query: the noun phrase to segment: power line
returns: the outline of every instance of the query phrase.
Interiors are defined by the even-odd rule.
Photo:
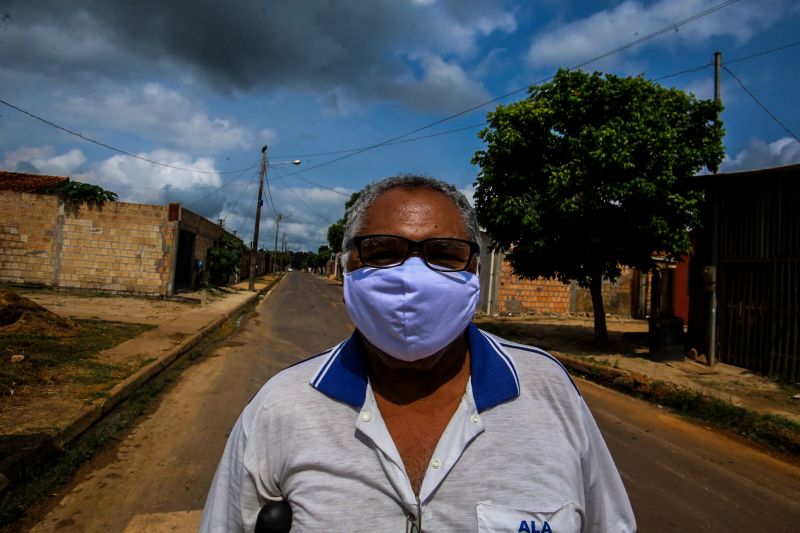
[[[800,41],[796,41],[790,43],[766,50],[749,55],[725,61],[726,64],[730,64],[747,60],[751,59],[772,53],[800,45]]]
[[[186,206],[188,208],[192,207],[200,203],[227,187],[238,181],[242,174],[258,165],[257,163],[253,165],[244,169],[235,177],[229,181],[225,183],[220,187],[213,190],[196,201]]]
[[[479,127],[485,126],[488,122],[484,121],[483,122],[440,132],[386,143],[383,145],[390,145],[413,142],[429,138],[451,134]],[[725,61],[728,64],[748,60],[780,51],[792,47],[800,45],[800,41],[798,41],[765,50],[749,55]],[[279,156],[284,158],[295,157],[300,158],[344,154],[370,148],[370,146],[364,146],[355,148],[324,152],[285,155]],[[661,76],[650,80],[654,82],[682,75],[701,71],[713,65],[713,61]]]
[[[705,69],[713,65],[713,62],[709,62],[705,64],[698,66],[685,69],[674,73],[661,76],[650,80],[651,82],[655,82],[674,77],[685,74],[697,72]]]
[[[800,41],[795,41],[790,43],[789,43],[772,48],[760,51],[749,55],[736,58],[724,61],[727,65],[752,59],[780,51],[800,45]],[[709,62],[704,64],[682,70],[674,73],[651,79],[654,82],[684,74],[697,72],[713,65],[713,62]]]
[[[230,210],[233,213],[243,197],[245,192],[254,184],[258,175],[254,174],[249,181],[242,190],[239,195],[236,201],[231,207]]]
[[[530,85],[537,85],[550,80],[554,76],[549,76],[531,84],[478,104],[413,130],[378,143],[350,151],[339,157],[289,174],[285,177],[295,176],[325,166],[376,148],[397,142],[406,137],[425,130],[527,90]],[[571,67],[571,69],[578,69],[652,39],[731,5],[740,0],[727,0],[665,27]],[[127,156],[132,157],[156,165],[177,170],[206,174],[230,174],[249,170],[250,168],[221,172],[204,171],[177,166],[145,158],[86,136],[45,119],[1,99],[1,103],[44,123],[86,141]],[[310,180],[305,180],[314,185],[327,188]]]
[[[331,222],[321,215],[313,208],[306,202],[303,199],[300,195],[296,193],[292,187],[288,184],[278,172],[275,172],[275,174],[278,178],[284,185],[302,204],[308,208],[309,212],[313,214],[326,224],[331,224]]]
[[[763,110],[785,131],[792,137],[800,143],[800,138],[796,135],[776,116],[746,87],[743,83],[727,66],[723,66],[724,70],[733,77],[733,78],[741,87],[755,102]]]
[[[271,190],[269,181],[269,177],[267,173],[265,173],[265,179],[267,187],[267,191],[269,196],[270,203],[272,210],[276,217],[278,216],[278,212],[276,208],[275,207],[273,197]],[[273,168],[273,172],[275,172],[274,167]]]
[[[339,191],[334,188],[327,186],[312,180],[301,176],[297,176],[297,179],[320,188],[330,191],[343,196],[349,197],[349,194]],[[276,170],[276,166],[268,165],[270,169]],[[283,177],[293,176],[297,173],[291,173]]]
[[[191,172],[201,174],[233,174],[247,169],[240,169],[220,172],[214,171],[206,171],[176,166],[146,158],[89,137],[48,120],[8,102],[0,98],[0,103],[12,108],[28,116],[71,135],[75,136],[83,140],[121,154],[130,157],[156,165],[176,170]]]
[[[486,121],[458,128],[435,133],[386,143],[381,146],[384,146],[414,142],[420,140],[451,134],[476,128],[486,126]],[[338,150],[334,151],[311,153],[282,155],[277,157],[286,158],[294,157],[299,158],[303,158],[342,154],[359,151],[369,147],[357,147],[355,148]]]
[[[284,177],[293,177],[303,173],[329,165],[396,141],[454,119],[527,90],[532,85],[538,85],[548,81],[554,77],[552,75],[528,85],[475,105],[405,133],[375,144],[367,146],[350,153],[345,154],[333,159],[291,173]],[[741,0],[727,0],[721,3],[694,14],[686,18],[643,36],[635,40],[573,66],[570,70],[578,69],[595,62],[606,58],[671,31],[676,30],[682,26],[730,6]]]

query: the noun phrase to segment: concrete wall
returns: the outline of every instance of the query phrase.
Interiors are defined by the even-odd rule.
[[[85,203],[73,209],[66,209],[55,196],[0,191],[0,282],[100,290],[115,292],[156,295],[171,293],[172,254],[178,224],[168,221],[167,207],[106,201],[102,207],[89,208]]]

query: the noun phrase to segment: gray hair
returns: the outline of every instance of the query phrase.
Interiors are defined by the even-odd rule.
[[[346,265],[352,245],[352,239],[359,233],[363,226],[366,212],[381,195],[390,190],[396,188],[410,189],[425,188],[440,192],[450,199],[457,208],[463,220],[464,226],[471,240],[475,242],[480,242],[480,236],[478,223],[474,210],[465,197],[456,187],[443,181],[428,177],[416,175],[400,175],[382,179],[366,186],[362,191],[356,202],[348,209],[342,244],[341,266],[346,270]]]

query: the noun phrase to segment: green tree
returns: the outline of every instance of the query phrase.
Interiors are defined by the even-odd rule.
[[[476,183],[475,202],[480,224],[486,229],[495,248],[505,252],[517,276],[531,279],[540,276],[589,287],[593,302],[595,340],[608,341],[601,287],[602,279],[617,280],[622,265],[646,271],[653,267],[652,253],[657,250],[678,257],[690,248],[687,229],[697,225],[701,193],[688,189],[686,179],[705,167],[714,172],[723,156],[722,127],[715,122],[721,107],[717,102],[700,100],[679,90],[665,88],[642,78],[560,70],[551,82],[529,88],[528,99],[497,108],[488,115],[489,126],[478,134],[488,146],[474,155],[473,163],[480,167]]]
[[[331,249],[336,253],[340,252],[342,248],[342,243],[344,232],[344,217],[328,227],[327,236],[327,240]]]
[[[208,264],[209,280],[211,284],[220,286],[228,283],[230,276],[236,272],[242,264],[242,260],[246,247],[241,240],[223,231],[214,247],[209,250],[208,255]]]
[[[342,249],[342,242],[347,219],[347,211],[358,199],[361,193],[360,191],[352,193],[345,205],[345,215],[335,223],[328,227],[327,238],[332,253],[339,253]]]

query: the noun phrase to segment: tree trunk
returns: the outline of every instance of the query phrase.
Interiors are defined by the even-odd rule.
[[[602,275],[594,276],[590,281],[590,292],[593,306],[594,324],[594,342],[606,344],[609,342],[602,294]]]

